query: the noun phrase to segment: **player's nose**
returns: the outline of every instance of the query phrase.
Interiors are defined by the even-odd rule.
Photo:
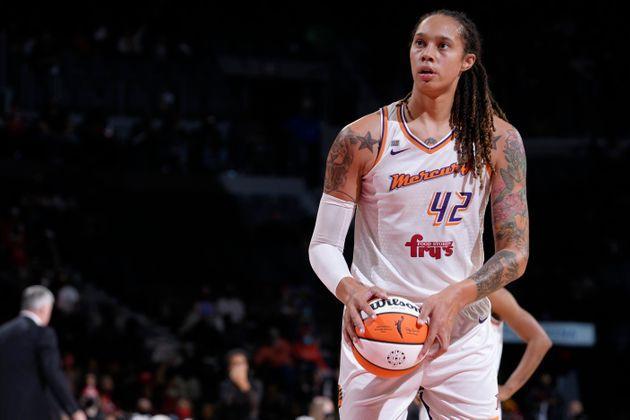
[[[421,63],[432,62],[435,60],[435,48],[432,43],[430,43],[422,50],[421,57]]]

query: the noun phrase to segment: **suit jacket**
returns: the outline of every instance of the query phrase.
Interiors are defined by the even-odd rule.
[[[79,408],[71,393],[65,376],[62,370],[56,335],[52,328],[38,326],[31,318],[20,316],[0,326],[0,420],[31,420],[50,419],[51,409],[47,394],[50,393],[59,405],[66,413],[71,414]]]

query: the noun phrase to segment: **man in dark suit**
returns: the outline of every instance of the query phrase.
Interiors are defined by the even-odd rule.
[[[48,289],[42,286],[31,286],[23,292],[20,316],[0,326],[0,420],[34,420],[60,418],[59,414],[55,415],[54,410],[49,403],[47,392],[55,399],[59,407],[75,420],[86,420],[85,415],[79,408],[71,393],[65,376],[62,372],[56,334],[48,325],[53,308],[54,296]]]

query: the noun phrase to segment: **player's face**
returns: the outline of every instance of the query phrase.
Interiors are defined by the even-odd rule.
[[[464,43],[460,33],[461,25],[453,18],[442,15],[433,15],[421,22],[416,31],[410,50],[410,61],[414,84],[427,94],[443,92],[456,84],[461,73],[467,70],[474,64],[475,58],[474,54],[464,54]]]

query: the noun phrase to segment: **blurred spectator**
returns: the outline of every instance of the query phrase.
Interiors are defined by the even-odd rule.
[[[293,350],[290,342],[281,336],[277,328],[271,328],[269,332],[269,342],[259,348],[254,356],[254,363],[265,374],[265,378],[273,379],[280,382],[286,392],[292,392],[296,381],[293,356]]]
[[[202,407],[201,412],[200,419],[203,420],[211,420],[215,418],[215,407],[213,404],[209,403],[204,403]]]
[[[223,296],[218,299],[216,304],[218,313],[222,316],[227,318],[232,324],[239,324],[245,317],[245,306],[242,300],[236,294],[236,289],[229,283]]]
[[[322,396],[316,396],[311,403],[309,409],[309,417],[315,420],[329,420],[334,418],[335,408],[333,401],[330,398]]]
[[[259,417],[259,409],[262,397],[262,383],[249,375],[249,367],[246,354],[243,350],[236,349],[229,352],[227,356],[228,372],[228,378],[221,383],[218,413],[218,419],[228,419],[257,420]]]
[[[100,399],[96,398],[89,397],[81,399],[81,406],[84,411],[88,420],[104,420],[105,416],[102,412],[100,406]]]
[[[114,381],[111,375],[106,374],[101,377],[100,383],[100,387],[101,395],[100,393],[101,408],[102,412],[106,415],[115,415],[118,411],[116,405],[113,400],[114,385]]]
[[[81,393],[81,399],[99,399],[100,395],[96,385],[97,380],[94,374],[91,373],[86,375],[85,382],[85,386]]]
[[[293,365],[292,349],[289,341],[282,337],[278,329],[274,327],[272,327],[269,332],[269,337],[270,341],[268,344],[261,346],[254,356],[254,362],[256,365],[267,364],[274,368],[285,368]]]
[[[69,284],[67,284],[60,289],[57,294],[57,308],[64,313],[67,314],[73,313],[80,299],[79,293],[75,287]]]
[[[311,326],[306,325],[302,327],[302,334],[299,340],[294,345],[294,351],[297,359],[312,363],[316,365],[318,369],[328,369],[328,366],[322,355],[319,342],[313,333]]]
[[[502,403],[502,420],[523,420],[524,417],[519,408],[518,404],[512,399],[508,399]]]
[[[531,405],[529,416],[538,420],[557,419],[563,418],[561,414],[560,400],[554,389],[552,375],[545,373],[538,378],[538,382],[532,387],[530,395],[528,399]]]
[[[175,412],[179,419],[183,420],[187,420],[192,418],[193,409],[192,408],[192,404],[190,400],[186,398],[180,398],[177,403],[177,406]]]
[[[570,419],[585,419],[583,406],[580,400],[580,395],[578,377],[577,371],[572,362],[571,354],[568,350],[562,349],[559,353],[559,365],[560,371],[556,378],[556,392],[562,403],[563,418]]]
[[[131,415],[131,420],[148,420],[151,416],[153,410],[153,406],[151,402],[148,398],[139,398],[137,404],[136,411]]]

